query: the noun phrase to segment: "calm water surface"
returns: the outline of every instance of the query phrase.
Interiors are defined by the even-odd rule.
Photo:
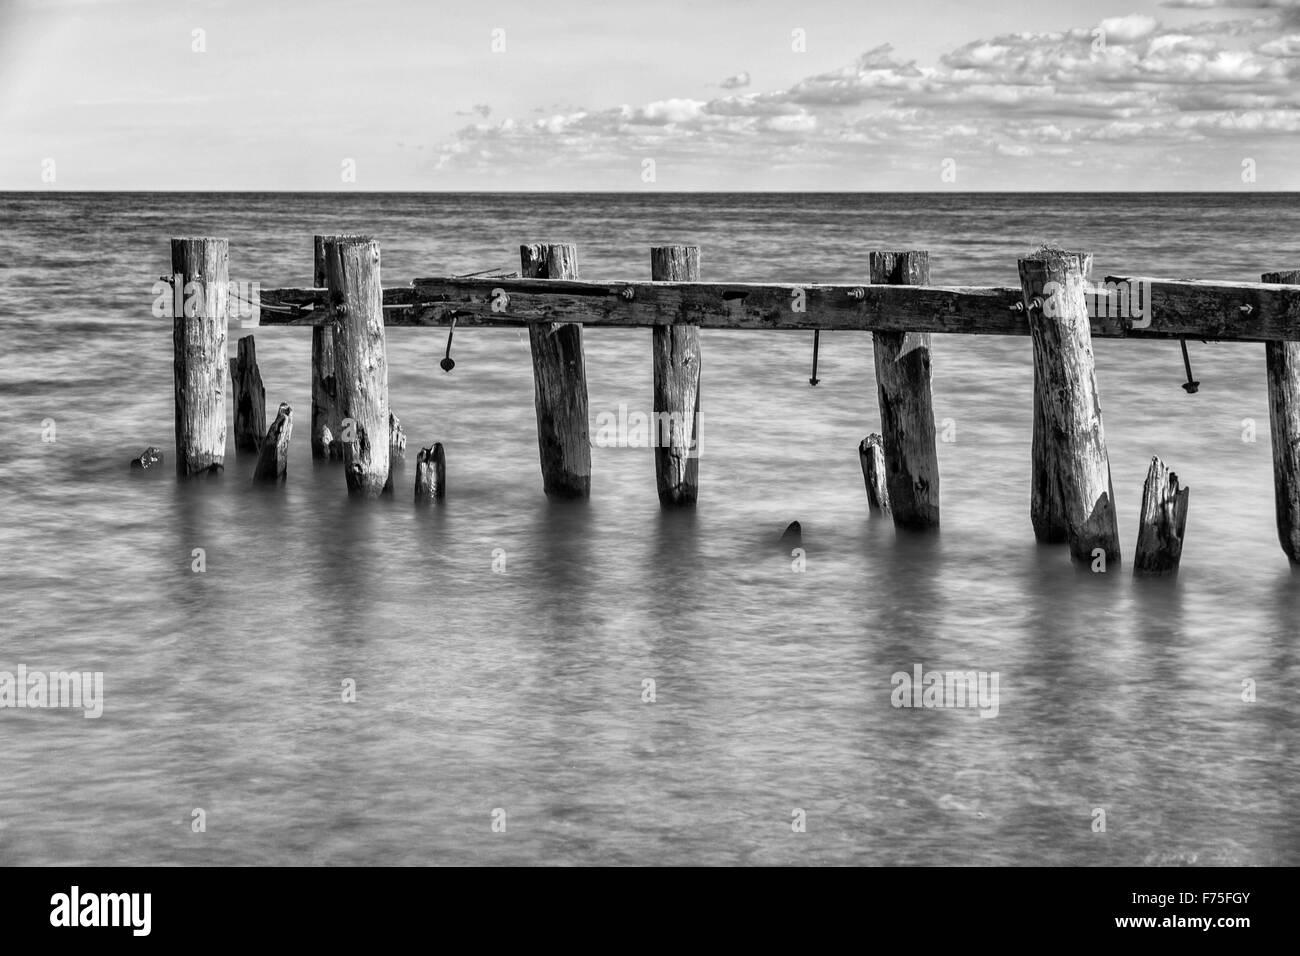
[[[1095,253],[1095,277],[1112,272],[1242,280],[1300,264],[1300,197],[1281,195],[80,195],[0,196],[0,669],[103,670],[106,708],[98,721],[69,710],[0,710],[0,864],[467,864],[471,863],[1300,864],[1296,631],[1300,590],[1276,541],[1262,345],[1189,344],[1200,393],[1186,396],[1177,344],[1096,342],[1098,374],[1126,562],[1132,555],[1142,481],[1151,455],[1160,454],[1192,489],[1182,575],[1174,586],[1074,571],[1063,549],[1036,547],[1028,515],[1032,372],[1028,339],[934,337],[934,402],[956,440],[940,443],[944,532],[930,541],[903,538],[867,512],[855,446],[878,422],[869,334],[823,334],[818,388],[808,387],[811,333],[703,333],[703,453],[700,505],[691,515],[659,511],[650,450],[594,448],[591,502],[552,506],[541,494],[527,337],[516,330],[465,330],[455,337],[455,373],[439,371],[445,331],[393,329],[387,334],[392,403],[415,447],[443,441],[451,491],[445,506],[419,514],[409,503],[414,463],[399,474],[395,499],[366,506],[348,501],[340,469],[309,458],[310,331],[283,327],[256,333],[269,407],[286,400],[300,411],[286,488],[258,491],[231,450],[222,480],[178,485],[172,478],[171,322],[150,317],[151,284],[167,270],[170,235],[228,235],[232,276],[269,286],[310,284],[312,234],[372,231],[382,242],[385,280],[516,267],[519,242],[576,241],[585,278],[648,278],[651,244],[699,243],[705,279],[862,282],[871,248],[930,248],[934,282],[1016,285],[1016,257],[1043,239]],[[587,330],[590,412],[651,407],[649,331]],[[999,672],[1000,711],[893,709],[891,674],[923,667]],[[133,479],[126,462],[149,443],[166,451],[163,475]],[[794,519],[803,524],[806,572],[794,573],[779,532]],[[807,812],[807,833],[791,833],[794,808]],[[192,549],[206,550],[206,573],[191,572]],[[193,809],[205,809],[207,832],[190,832]],[[1242,679],[1256,680],[1258,701],[1242,702]],[[506,810],[506,833],[491,832],[495,808]],[[506,551],[506,574],[491,572],[496,548]],[[1094,809],[1106,810],[1106,833],[1093,833]]]

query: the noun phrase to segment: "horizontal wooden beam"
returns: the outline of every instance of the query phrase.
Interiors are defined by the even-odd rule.
[[[647,327],[682,323],[710,329],[905,331],[959,334],[1028,335],[1029,327],[1022,290],[1011,287],[975,287],[620,281],[607,282],[486,278],[418,278],[409,286],[383,289],[386,326],[447,326],[454,317],[459,326],[517,326],[540,322],[576,322],[592,326]],[[1099,284],[1091,326],[1093,337],[1158,339],[1185,338],[1236,341],[1300,340],[1300,286],[1156,279],[1143,277],[1107,277],[1108,296]],[[322,323],[329,307],[326,289],[273,289],[260,292],[261,325],[313,325]]]
[[[596,326],[649,327],[682,323],[722,329],[907,329],[986,334],[1027,334],[1024,315],[1012,308],[1023,305],[1019,289],[721,283],[654,282],[593,282],[570,280],[440,278],[415,280],[411,287],[384,289],[385,322],[392,326],[444,326],[454,317],[461,326],[572,322]],[[262,325],[312,325],[321,322],[329,306],[325,289],[261,290]]]
[[[1149,295],[1152,322],[1150,329],[1133,329],[1133,336],[1157,334],[1161,337],[1247,341],[1300,340],[1300,286],[1257,283],[1180,280],[1127,276],[1107,276],[1106,283],[1139,290]]]

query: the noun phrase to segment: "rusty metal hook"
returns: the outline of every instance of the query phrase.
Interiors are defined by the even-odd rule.
[[[1189,356],[1185,339],[1180,339],[1180,342],[1187,380],[1181,387],[1189,394],[1197,393],[1200,382],[1193,379]]]
[[[441,369],[445,372],[449,372],[454,368],[456,363],[450,356],[453,338],[456,322],[456,316],[452,316],[450,323],[449,331],[446,348],[446,353],[444,358],[440,363]]]

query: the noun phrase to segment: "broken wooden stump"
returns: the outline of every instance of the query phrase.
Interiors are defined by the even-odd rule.
[[[446,488],[445,465],[445,453],[442,443],[435,443],[431,446],[423,448],[417,453],[415,487],[415,500],[417,504],[426,503],[445,498]]]
[[[1189,488],[1180,488],[1178,477],[1157,457],[1153,457],[1144,485],[1138,535],[1134,563],[1134,576],[1176,575],[1179,568],[1188,506]]]
[[[574,323],[529,323],[529,334],[533,368],[539,449],[544,491],[549,496],[563,498],[589,498],[591,466],[587,387],[582,326]],[[533,244],[520,246],[521,275],[526,278],[578,279],[576,247],[570,244]]]
[[[390,458],[390,465],[404,463],[405,452],[407,443],[407,439],[398,418],[390,409],[389,414]]]
[[[234,440],[236,451],[256,453],[266,432],[265,391],[256,358],[254,335],[246,335],[237,340],[237,357],[230,359],[230,371],[234,404]]]
[[[859,455],[865,483],[869,509],[872,514],[888,514],[890,510],[889,496],[886,478],[886,469],[882,436],[874,433],[861,440],[859,447]]]
[[[914,332],[873,332],[873,347],[890,513],[896,527],[915,530],[936,529],[940,523],[940,484],[931,391],[930,334]],[[929,284],[929,255],[926,251],[871,252],[869,258],[871,284],[924,286]]]
[[[229,260],[228,240],[210,238],[172,238],[171,243],[171,270],[174,282],[180,283],[184,306],[173,317],[176,470],[179,478],[222,471],[224,464],[226,437],[226,399]]]
[[[656,432],[654,446],[657,491],[662,507],[695,505],[698,497],[700,382],[701,359],[698,327],[673,323],[652,328],[653,406]],[[675,245],[651,248],[651,278],[655,281],[700,281],[700,251],[698,246]]]
[[[288,451],[292,429],[292,407],[286,403],[281,403],[275,418],[262,440],[252,479],[257,483],[282,483],[286,480]]]
[[[1035,393],[1041,404],[1041,418],[1035,420],[1035,468],[1044,470],[1041,485],[1049,497],[1046,513],[1063,517],[1072,560],[1093,563],[1101,550],[1107,565],[1121,562],[1116,513],[1096,380],[1087,302],[1086,278],[1091,266],[1091,255],[1044,249],[1019,261],[1024,307],[1028,314],[1035,370]],[[1043,523],[1034,520],[1035,532],[1039,534]]]

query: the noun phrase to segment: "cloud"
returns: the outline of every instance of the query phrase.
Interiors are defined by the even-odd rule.
[[[750,86],[751,78],[749,72],[742,72],[726,78],[718,85],[724,89],[736,89]]]
[[[1163,0],[1160,5],[1167,8],[1204,10],[1209,9],[1228,9],[1287,10],[1300,9],[1300,0]]]
[[[707,104],[703,101],[684,99],[672,99],[650,103],[631,114],[630,122],[657,125],[688,123],[699,118]]]
[[[1300,26],[1300,0],[1163,0],[1160,5],[1166,8],[1203,11],[1208,10],[1242,10],[1275,11],[1281,22],[1289,26]]]
[[[1103,19],[1099,26],[1107,42],[1131,43],[1150,36],[1159,28],[1159,22],[1154,18],[1146,15],[1132,14],[1127,16]]]
[[[578,163],[616,177],[637,169],[640,158],[713,172],[725,183],[729,171],[775,169],[841,170],[850,182],[865,169],[912,170],[928,176],[946,156],[993,170],[1055,157],[1071,167],[1123,177],[1131,169],[1156,169],[1175,148],[1222,151],[1294,150],[1300,115],[1300,36],[1286,29],[1287,17],[1300,7],[1300,0],[1170,0],[1171,4],[1272,10],[1267,17],[1168,26],[1142,13],[1104,19],[1093,27],[984,37],[949,50],[930,65],[899,57],[890,44],[877,45],[843,67],[807,76],[782,90],[734,92],[749,83],[748,73],[729,78],[719,85],[732,92],[711,99],[667,98],[647,103],[561,112],[533,120],[475,124],[465,128],[441,150],[440,170],[508,177],[513,172]]]

